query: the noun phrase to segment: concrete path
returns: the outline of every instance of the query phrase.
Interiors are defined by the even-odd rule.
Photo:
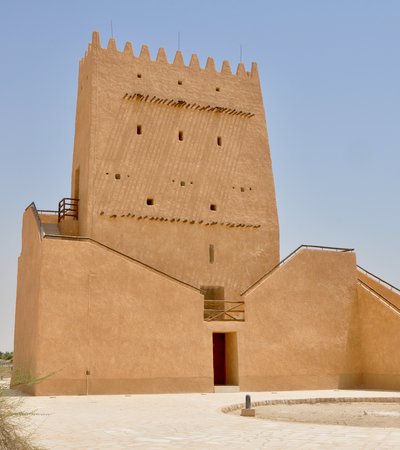
[[[51,450],[128,449],[284,449],[400,449],[400,429],[376,428],[364,428],[276,422],[224,414],[220,408],[243,402],[245,393],[218,394],[177,394],[159,395],[28,397],[23,398],[23,409],[34,410],[39,414],[31,419],[32,425],[36,430],[37,442]],[[251,394],[253,401],[273,399],[324,397],[400,397],[400,393],[371,391],[330,391],[267,392]]]

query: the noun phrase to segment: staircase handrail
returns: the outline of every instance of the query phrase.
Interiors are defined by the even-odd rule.
[[[400,289],[393,285],[382,279],[376,275],[370,272],[364,268],[358,265],[357,266],[357,267],[359,270],[363,272],[367,275],[377,280],[378,280],[378,282],[384,285],[389,289],[393,291],[395,291],[400,294]]]
[[[355,248],[346,248],[326,246],[311,245],[307,244],[302,244],[277,264],[271,269],[263,275],[244,291],[240,295],[242,296],[247,294],[251,290],[258,285],[265,279],[278,269],[299,252],[305,249],[320,250],[324,250],[340,252],[353,252]]]
[[[395,304],[388,299],[383,295],[377,291],[372,287],[366,283],[362,280],[358,278],[358,283],[365,288],[370,291],[377,296],[390,307],[393,309],[400,315],[400,308]]]
[[[187,287],[200,293],[200,289],[190,284],[176,278],[168,274],[145,263],[132,257],[117,250],[89,237],[47,234],[44,232],[38,211],[34,202],[26,207],[25,211],[32,208],[40,233],[40,239],[55,239],[66,240],[85,241],[93,243],[123,257],[127,258],[129,260],[147,268],[149,270],[156,273],[161,275],[171,280]]]
[[[42,224],[38,211],[34,202],[31,202],[25,209],[26,212],[30,207],[32,209],[35,219],[38,229],[40,237],[40,239],[43,239],[44,235],[44,232]]]

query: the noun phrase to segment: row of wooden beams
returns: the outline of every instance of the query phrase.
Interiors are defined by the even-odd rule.
[[[138,93],[131,94],[127,93],[123,96],[123,99],[128,100],[135,100],[157,104],[161,104],[169,106],[201,111],[213,112],[239,116],[246,118],[254,117],[255,114],[234,109],[225,107],[208,105],[202,105],[195,103],[190,103],[183,100],[179,100],[160,98],[155,96],[145,95]]]
[[[143,220],[158,221],[162,222],[164,221],[173,223],[174,222],[186,223],[191,224],[198,224],[208,226],[221,225],[233,228],[233,227],[240,228],[238,227],[253,228],[259,228],[262,226],[259,224],[249,224],[230,222],[207,221],[205,220],[195,220],[184,218],[170,218],[155,216],[139,215],[128,213],[126,214],[120,214],[122,215],[112,214],[108,215],[109,218],[116,219],[117,217],[124,218],[134,218],[138,220]],[[106,215],[103,211],[98,214],[101,216]]]

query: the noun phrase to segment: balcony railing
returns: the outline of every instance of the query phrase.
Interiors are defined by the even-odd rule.
[[[244,301],[237,301],[215,300],[204,300],[204,320],[209,322],[212,321],[244,321],[245,319]]]
[[[64,217],[71,217],[77,220],[78,218],[78,207],[79,199],[73,198],[64,198],[59,202],[58,209],[58,222],[62,222],[60,221],[66,218]]]

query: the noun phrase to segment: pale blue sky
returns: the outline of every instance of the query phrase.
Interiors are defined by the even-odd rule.
[[[252,60],[258,61],[266,109],[280,220],[282,258],[301,243],[352,247],[356,249],[359,264],[395,284],[400,285],[400,208],[398,199],[400,191],[400,58],[400,1],[353,0],[197,1],[188,0],[154,1],[83,1],[10,1],[0,0],[0,143],[2,166],[1,187],[0,318],[0,351],[12,350],[17,260],[20,250],[21,220],[23,210],[33,200],[42,209],[55,209],[59,199],[69,194],[74,128],[78,63],[94,30],[100,31],[104,46],[110,35],[111,18],[118,48],[122,49],[127,39],[132,41],[136,53],[145,42],[154,58],[159,47],[164,46],[171,61],[177,48],[177,33],[181,33],[181,49],[187,63],[192,52],[198,53],[203,66],[207,56],[213,56],[219,65],[227,58],[235,68],[239,58],[239,45],[243,45],[243,59],[248,69]]]

